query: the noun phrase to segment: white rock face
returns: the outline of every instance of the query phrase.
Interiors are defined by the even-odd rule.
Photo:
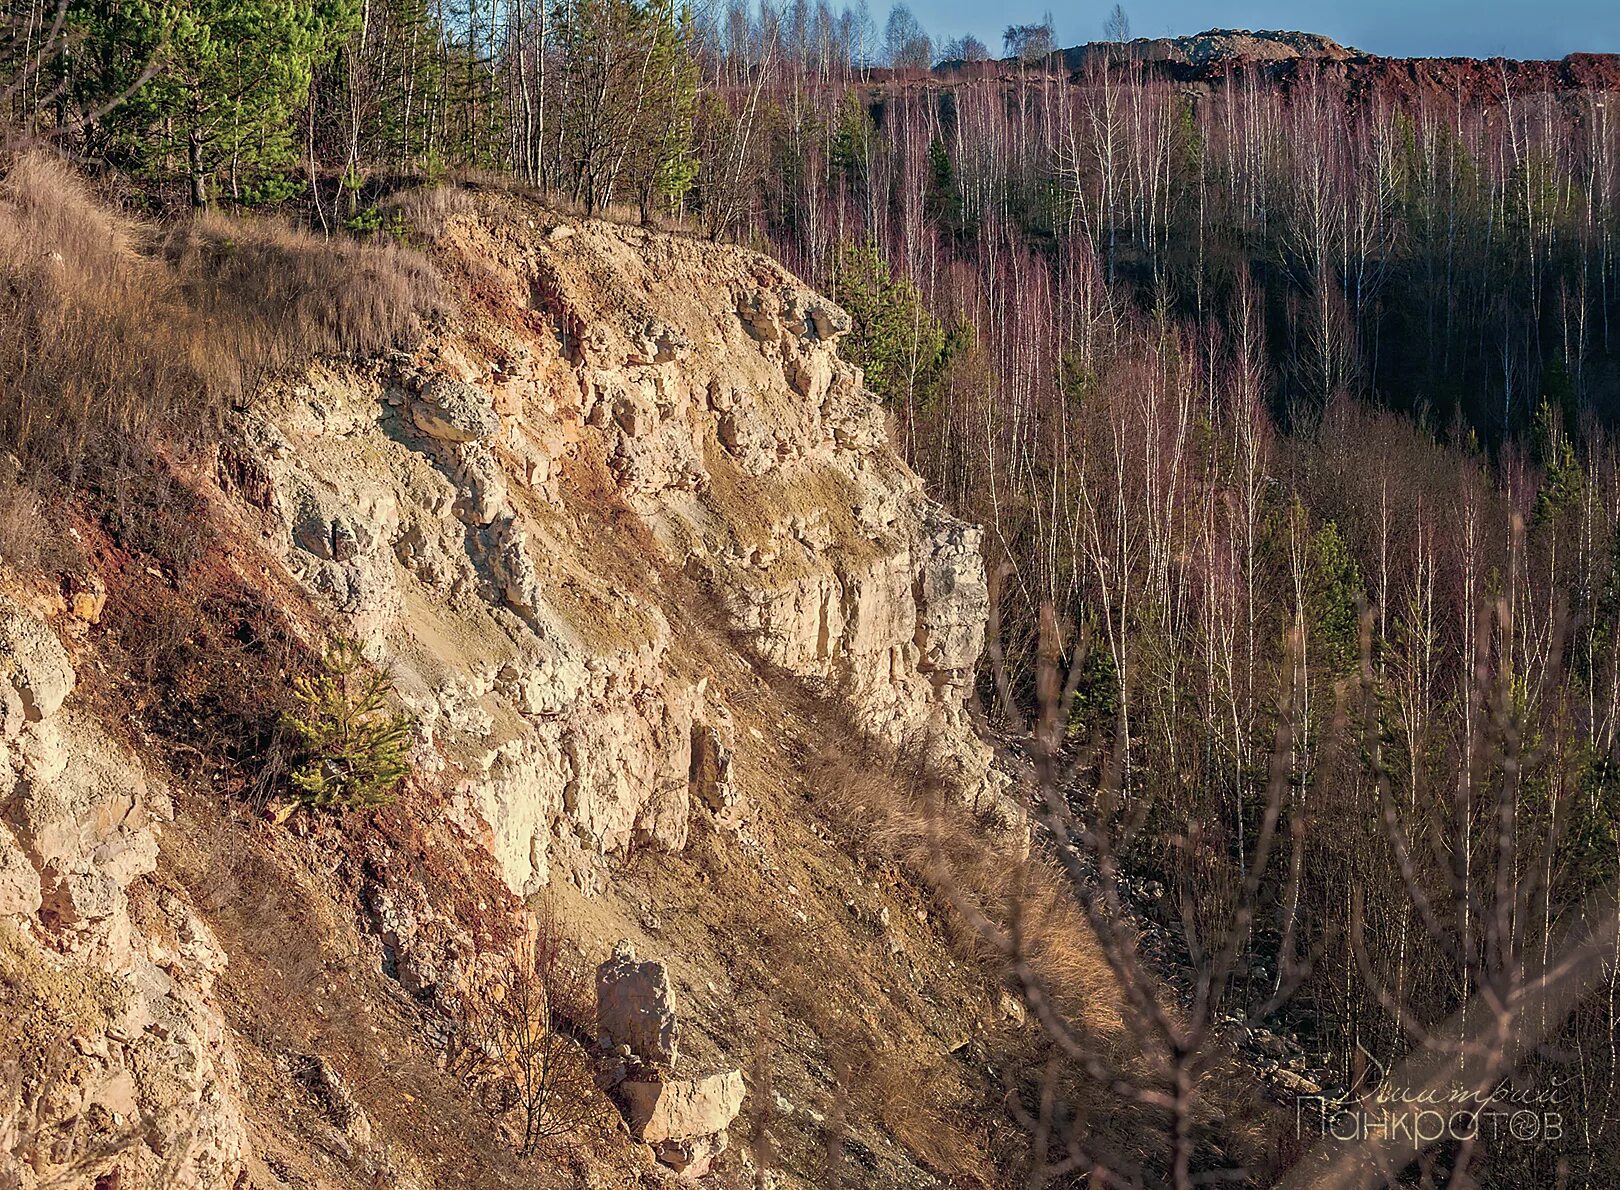
[[[76,1022],[61,1067],[44,1073],[49,1085],[0,1084],[0,1120],[24,1121],[25,1128],[0,1131],[0,1183],[26,1188],[64,1183],[87,1185],[116,1164],[125,1185],[163,1184],[200,1190],[232,1185],[241,1168],[247,1135],[237,1104],[237,1075],[223,1020],[205,996],[226,959],[192,908],[167,896],[158,906],[171,922],[179,953],[166,953],[135,928],[127,889],[157,866],[157,831],[170,814],[167,796],[147,784],[137,760],[68,701],[75,679],[65,651],[48,625],[11,600],[0,600],[0,696],[23,713],[8,716],[0,736],[0,941],[22,982],[0,985],[0,1016],[11,1025],[48,1031],[71,1027],[47,1006],[62,988],[83,987],[91,1010]],[[101,1158],[114,1131],[133,1136]]]
[[[411,417],[416,428],[428,437],[451,443],[483,442],[493,438],[500,432],[500,420],[494,409],[491,395],[477,386],[441,375],[425,385],[411,405]]]
[[[30,917],[36,914],[43,903],[40,873],[29,860],[16,836],[9,827],[0,823],[0,918],[19,917]]]
[[[27,722],[38,722],[53,715],[72,691],[76,679],[65,650],[49,628],[11,600],[0,598],[0,682],[4,683],[7,715],[6,734],[10,736],[21,727],[9,721],[12,714],[19,711]]]
[[[692,792],[717,815],[721,815],[737,806],[742,798],[733,776],[734,730],[728,718],[713,724],[695,724],[692,748]]]
[[[983,636],[987,603],[979,533],[933,505],[887,443],[882,411],[835,348],[849,317],[759,256],[731,248],[589,224],[541,241],[473,221],[457,241],[538,305],[513,309],[505,340],[444,336],[417,354],[368,369],[321,372],[275,396],[265,418],[243,427],[234,455],[271,488],[287,565],[390,670],[422,729],[418,758],[452,794],[452,816],[495,857],[510,888],[527,896],[560,877],[591,893],[605,887],[610,859],[638,848],[681,849],[699,823],[740,830],[748,785],[723,696],[702,690],[658,571],[695,583],[751,653],[850,701],[855,720],[876,736],[928,749],[972,796],[997,796],[988,754],[962,713]]]
[[[931,678],[944,703],[958,706],[967,696],[974,668],[984,648],[989,608],[989,596],[982,555],[982,530],[932,510],[924,520],[929,533],[920,565],[917,584],[919,669]]]

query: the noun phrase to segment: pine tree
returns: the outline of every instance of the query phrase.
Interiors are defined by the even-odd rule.
[[[410,718],[390,712],[387,703],[393,685],[387,676],[368,667],[357,643],[339,640],[324,653],[320,673],[294,679],[295,710],[286,715],[285,724],[297,742],[302,755],[289,774],[296,801],[319,807],[363,808],[385,803],[408,771],[407,755],[412,727]]]
[[[1360,602],[1364,596],[1362,578],[1355,557],[1340,535],[1336,524],[1331,520],[1324,523],[1310,539],[1310,562],[1307,611],[1311,637],[1317,642],[1332,673],[1342,675],[1354,672],[1359,652]]]
[[[143,0],[102,0],[82,6],[76,15],[87,33],[84,55],[99,86],[110,89],[150,60],[159,68],[109,118],[120,153],[137,168],[167,172],[177,167],[188,180],[192,204],[204,207],[214,198],[217,179],[224,172],[234,197],[252,196],[255,187],[273,179],[294,156],[294,117],[306,102],[314,71],[354,29],[358,18],[357,0],[186,0],[178,4],[156,4]]]
[[[845,355],[864,370],[866,385],[883,400],[893,402],[908,398],[925,408],[931,402],[956,345],[938,320],[926,308],[921,292],[910,282],[894,276],[877,248],[846,245],[838,256],[835,295],[852,317],[852,331],[839,344]]]
[[[671,211],[679,205],[697,177],[698,159],[694,151],[694,121],[698,84],[698,67],[691,51],[691,20],[686,10],[676,13],[673,0],[653,0],[640,14],[649,43],[651,81],[645,144],[632,149],[631,172],[644,222],[656,207]]]

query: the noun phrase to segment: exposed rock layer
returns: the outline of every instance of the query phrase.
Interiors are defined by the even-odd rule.
[[[411,356],[328,364],[272,388],[222,449],[218,477],[237,517],[264,537],[238,546],[266,597],[305,607],[273,572],[278,557],[336,630],[359,637],[419,720],[415,751],[436,845],[489,863],[434,868],[399,842],[414,824],[390,822],[342,861],[328,822],[265,826],[252,851],[281,884],[261,912],[326,905],[309,972],[244,975],[287,964],[287,951],[242,949],[232,965],[185,894],[211,878],[208,829],[175,813],[161,784],[75,693],[75,665],[99,664],[92,630],[110,596],[96,576],[72,585],[55,619],[0,599],[0,1035],[29,1060],[13,1087],[0,1072],[0,1181],[16,1173],[23,1187],[107,1176],[120,1185],[303,1184],[269,1153],[365,1183],[415,1186],[403,1101],[325,1037],[335,1000],[367,977],[386,985],[395,1032],[348,1013],[368,1061],[425,1048],[447,1082],[455,1001],[501,907],[562,881],[611,916],[613,871],[641,851],[678,851],[709,829],[717,850],[780,883],[783,860],[800,866],[775,915],[809,926],[806,857],[767,847],[750,792],[790,806],[794,797],[749,771],[767,747],[758,693],[784,677],[824,690],[865,733],[926,748],[967,795],[999,795],[987,754],[964,717],[964,697],[985,633],[986,587],[977,531],[934,506],[888,444],[882,412],[835,349],[849,318],[758,255],[592,222],[535,227],[535,208],[497,198],[449,221],[441,259],[480,295]],[[611,1027],[635,1038],[635,1067],[620,1094],[639,1146],[687,1178],[701,1177],[721,1155],[744,1093],[739,1055],[716,1043],[724,964],[679,976],[710,1003],[677,1050],[669,974],[623,956],[626,1012]],[[915,1021],[937,1016],[946,957],[890,941],[887,956],[930,996]],[[262,988],[300,997],[301,1026],[259,1030]],[[870,930],[849,891],[860,881],[827,878],[838,930]],[[315,1105],[321,1121],[297,1138],[278,1131],[292,1104]],[[474,909],[457,919],[433,879],[450,871]],[[273,928],[224,915],[225,889],[218,905],[195,893],[221,931]],[[906,1171],[929,1184],[898,1150],[885,1169]],[[71,658],[57,627],[81,641]]]
[[[329,371],[288,389],[241,433],[256,471],[270,476],[281,547],[292,570],[391,668],[424,729],[420,757],[460,789],[455,812],[496,857],[512,890],[530,895],[561,874],[587,892],[604,886],[606,856],[685,846],[695,813],[745,821],[727,741],[731,713],[682,662],[660,585],[677,574],[711,592],[713,606],[756,658],[845,697],[863,729],[896,742],[916,736],[968,792],[992,786],[986,751],[963,718],[964,695],[983,642],[987,601],[979,532],[935,506],[888,446],[882,411],[835,348],[850,319],[776,266],[746,251],[597,223],[561,224],[543,236],[519,206],[491,202],[450,222],[446,248],[480,268],[489,302],[479,316],[383,366]],[[645,565],[632,574],[593,549],[608,538],[642,540]]]
[[[160,895],[140,926],[132,913],[130,889],[157,866],[157,832],[172,812],[165,792],[145,778],[140,762],[72,703],[75,674],[62,644],[44,620],[13,600],[0,599],[0,698],[6,707],[0,751],[0,1049],[23,1063],[14,1082],[0,1082],[0,1122],[13,1126],[0,1149],[0,1183],[30,1186],[90,1184],[104,1169],[117,1168],[125,1184],[209,1188],[231,1185],[242,1164],[245,1131],[237,1101],[235,1065],[223,1021],[208,996],[226,958],[191,905],[171,892]]]

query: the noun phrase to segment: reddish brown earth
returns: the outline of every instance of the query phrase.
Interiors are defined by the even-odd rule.
[[[1488,106],[1508,96],[1620,91],[1620,54],[1576,53],[1557,60],[1529,60],[1420,57],[1402,58],[1366,54],[1313,33],[1212,30],[1194,36],[1138,40],[1128,43],[1092,43],[1056,52],[1049,61],[1070,71],[1075,82],[1105,65],[1126,63],[1149,78],[1164,79],[1189,88],[1216,90],[1234,79],[1254,75],[1288,91],[1316,80],[1342,90],[1354,104],[1381,98],[1403,104],[1458,101]],[[1019,72],[1017,63],[1011,61],[947,64],[934,71],[937,76],[958,79],[1006,76]]]
[[[1620,54],[1575,54],[1559,60],[1530,60],[1450,58],[1390,58],[1371,55],[1337,60],[1303,58],[1257,63],[1233,59],[1197,66],[1166,63],[1160,68],[1177,82],[1218,84],[1245,70],[1254,70],[1287,90],[1315,79],[1344,88],[1350,100],[1365,101],[1377,96],[1402,102],[1460,99],[1488,104],[1509,95],[1514,97],[1547,93],[1620,90]]]

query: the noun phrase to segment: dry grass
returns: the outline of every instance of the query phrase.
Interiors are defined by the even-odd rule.
[[[802,724],[794,764],[812,811],[830,827],[839,847],[884,881],[916,889],[956,960],[975,972],[994,1002],[997,985],[1019,995],[1013,959],[1026,963],[1054,1005],[1085,1036],[1103,1065],[1124,1073],[1139,1063],[1119,984],[1067,877],[1038,847],[1031,851],[961,800],[949,780],[915,762],[929,750],[913,742],[895,749],[870,740],[845,719],[841,706],[782,678],[770,688],[794,709],[787,722]],[[783,979],[784,1007],[819,1036],[858,1116],[876,1120],[909,1153],[953,1186],[998,1185],[1024,1164],[1025,1154],[1002,1125],[1001,1095],[1036,1078],[1050,1056],[1038,1030],[993,1030],[982,1037],[987,1059],[1012,1083],[980,1087],[964,1081],[968,1067],[938,1063],[939,1055],[890,1048],[881,1008],[874,1018],[848,1011],[852,1003],[887,1005],[890,995],[860,970],[867,961],[878,971],[888,966],[876,954],[831,956],[820,952],[826,935],[755,921],[755,944]],[[1118,1102],[1110,1088],[1087,1081],[1077,1071],[1065,1079],[1067,1100],[1103,1117],[1111,1111],[1141,1123],[1141,1116]],[[1103,1148],[1131,1163],[1144,1162],[1146,1134],[1110,1126]]]
[[[909,921],[908,894],[897,889],[892,935],[871,917],[846,915],[836,903],[817,905],[815,891],[848,888],[846,867],[812,861],[804,867],[784,868],[771,879],[740,865],[708,870],[713,884],[728,890],[708,928],[724,939],[739,997],[752,1008],[767,1004],[754,1024],[743,1011],[729,1032],[740,1053],[753,1048],[750,1102],[745,1108],[777,1157],[760,1153],[761,1137],[751,1139],[756,1163],[795,1170],[828,1187],[869,1184],[859,1156],[881,1135],[950,1185],[966,1188],[1002,1185],[991,1136],[1001,1115],[994,1107],[1001,1088],[988,1084],[972,1062],[945,1056],[945,1038],[969,1037],[981,1003],[971,992],[976,980],[970,970],[951,970],[925,924]],[[772,1088],[780,1086],[791,1100],[819,1106],[827,1119],[808,1131],[803,1116],[776,1122]],[[787,873],[809,895],[807,920],[800,920],[780,898]],[[906,938],[904,959],[884,949],[883,937]],[[802,1061],[809,1085],[793,1076]]]
[[[1162,1165],[1163,1120],[1119,1096],[1116,1085],[1145,1077],[1151,1066],[1115,969],[1093,929],[1069,876],[1038,845],[1028,851],[960,800],[950,781],[908,759],[929,753],[914,741],[896,750],[871,742],[843,725],[822,723],[800,764],[818,811],[844,835],[844,846],[877,868],[895,868],[931,899],[930,909],[955,955],[977,969],[987,984],[1004,986],[1018,1000],[1027,996],[1019,967],[1095,1058],[1093,1071],[1059,1059],[1040,1029],[1009,1030],[986,1039],[1005,1094],[1038,1102],[1044,1070],[1059,1079],[1057,1099],[1065,1119],[1083,1120],[1097,1152],[1121,1169],[1153,1169]],[[938,1096],[942,1082],[914,1062],[867,1063],[860,1047],[843,1047],[853,1071],[852,1097],[875,1115],[894,1138],[937,1173],[958,1185],[994,1184],[1026,1165],[1028,1153],[994,1128],[988,1137],[969,1141],[988,1122]]]
[[[402,841],[380,819],[405,820],[402,810],[320,824],[317,837],[302,841],[246,823],[237,808],[199,791],[182,791],[183,811],[161,840],[168,869],[210,924],[230,960],[213,995],[233,1031],[233,1043],[250,1103],[277,1106],[249,1113],[255,1161],[274,1160],[252,1185],[382,1185],[391,1181],[359,1181],[328,1163],[321,1147],[331,1123],[318,1101],[285,1072],[284,1058],[318,1053],[340,1074],[371,1119],[378,1152],[421,1185],[481,1190],[530,1184],[537,1166],[522,1164],[454,1070],[440,1069],[425,1029],[444,1019],[438,1010],[402,992],[380,967],[355,910],[357,868],[386,836],[389,847]],[[492,887],[476,866],[482,854],[450,854],[436,840],[425,850],[400,853],[471,866],[483,897]],[[438,894],[454,887],[437,869],[421,880]],[[341,859],[343,883],[333,879],[330,868]],[[267,1175],[275,1169],[292,1172],[284,1181]]]
[[[983,965],[990,973],[1003,976],[1015,932],[1018,952],[1060,1007],[1070,1011],[1101,1041],[1116,1042],[1124,1026],[1117,982],[1066,875],[1037,849],[1029,851],[952,795],[946,780],[905,763],[881,745],[851,737],[833,739],[809,758],[804,769],[822,793],[817,803],[850,831],[854,845],[902,865],[932,891],[957,954]],[[926,748],[906,748],[906,755],[926,755]]]
[[[1003,1027],[996,1020],[999,987],[1020,994],[1008,947],[1017,926],[1017,950],[1106,1066],[1124,1076],[1141,1064],[1121,990],[1070,880],[1039,847],[1030,852],[963,801],[949,778],[927,768],[928,740],[905,740],[897,748],[872,740],[843,698],[756,660],[751,671],[763,681],[724,688],[740,728],[757,723],[761,746],[739,757],[751,797],[765,808],[782,847],[791,839],[805,867],[769,879],[696,843],[709,883],[729,890],[720,930],[730,953],[760,967],[750,972],[785,1023],[773,1039],[760,1025],[759,1051],[777,1072],[782,1051],[819,1052],[841,1101],[825,1108],[834,1140],[846,1122],[872,1122],[949,1185],[1023,1185],[1030,1139],[1005,1108],[1009,1090],[1036,1087],[1052,1051],[1040,1029]],[[1100,1145],[1125,1166],[1147,1164],[1160,1123],[1078,1071],[1066,1079],[1065,1098],[1096,1120]],[[709,598],[680,599],[677,621],[686,640],[728,642],[730,656],[747,656],[748,644]],[[800,921],[781,900],[781,882],[792,878],[801,889],[825,889],[865,906],[867,913]],[[863,1184],[856,1159],[830,1143],[849,1183],[827,1173],[819,1185]],[[798,1145],[797,1135],[764,1120],[773,1144]],[[859,892],[841,861],[849,860],[877,893]],[[727,672],[718,652],[701,658],[704,673]],[[794,1147],[793,1168],[813,1167],[817,1156]],[[774,800],[770,790],[792,791],[786,806]],[[807,812],[801,836],[788,824]],[[880,925],[876,906],[886,905],[889,920]]]
[[[391,196],[378,205],[387,213],[397,213],[410,231],[431,242],[436,242],[443,236],[450,218],[472,214],[474,208],[471,198],[463,189],[448,184],[413,188]]]
[[[229,403],[243,399],[264,370],[293,366],[319,354],[376,351],[407,342],[436,304],[434,275],[423,259],[400,248],[329,241],[268,221],[237,221],[208,213],[165,234],[110,210],[67,164],[35,151],[0,159],[0,435],[28,474],[69,471],[71,479],[86,460],[182,452],[207,440]]]
[[[455,174],[456,184],[464,189],[502,192],[525,198],[548,212],[581,219],[592,218],[626,227],[640,227],[705,239],[699,222],[680,213],[653,212],[644,220],[639,206],[632,203],[615,202],[592,211],[588,210],[585,203],[565,193],[532,185],[510,175],[481,170],[462,170]]]
[[[140,255],[138,228],[98,204],[83,181],[57,160],[33,153],[12,159],[0,181],[0,437],[28,464],[66,459],[83,452],[90,433],[137,433],[151,417],[176,421],[176,405],[190,404],[201,387],[202,352],[192,359],[189,323],[164,275]],[[182,422],[196,425],[198,409]]]
[[[9,455],[0,459],[0,559],[20,571],[26,572],[45,568],[68,569],[75,560],[74,542],[52,525],[40,493],[22,474],[17,459]]]
[[[235,366],[236,374],[220,377],[229,391],[248,392],[261,371],[301,366],[320,356],[373,354],[414,339],[423,316],[439,311],[438,278],[424,257],[391,243],[325,239],[272,220],[242,220],[207,211],[170,231],[160,249],[186,305],[203,318],[210,352]]]
[[[853,1095],[865,1103],[899,1145],[952,1186],[967,1187],[993,1186],[997,1180],[996,1166],[983,1141],[988,1121],[974,1116],[968,1105],[953,1101],[955,1076],[940,1059],[922,1056],[909,1061],[898,1060],[898,1055],[867,1052],[865,1061],[844,1073]]]

